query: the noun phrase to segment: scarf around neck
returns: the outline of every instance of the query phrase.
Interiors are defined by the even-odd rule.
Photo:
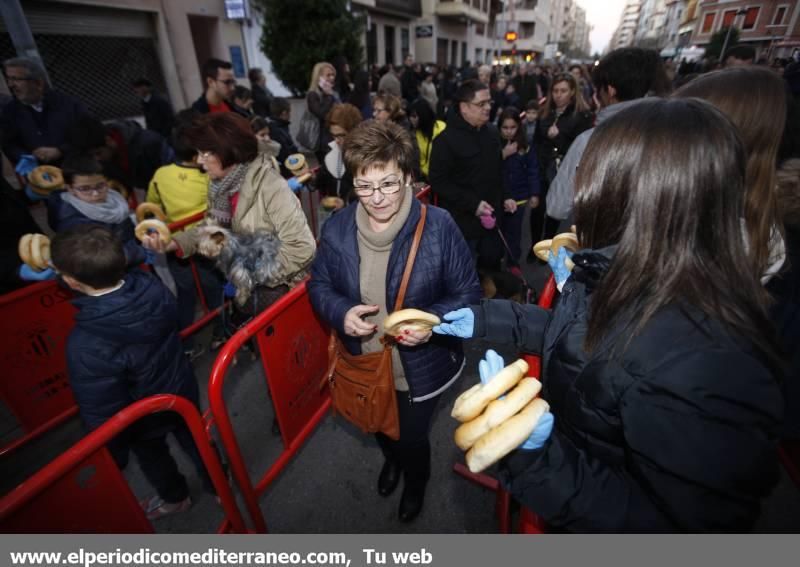
[[[84,201],[65,191],[61,195],[61,200],[72,206],[89,219],[95,221],[114,225],[122,222],[130,215],[130,211],[127,201],[117,192],[113,190],[108,190],[107,197],[104,203],[91,203]]]
[[[221,226],[227,228],[231,227],[233,213],[232,200],[233,196],[239,191],[243,183],[250,162],[234,165],[230,172],[221,179],[213,180],[209,183],[208,198],[208,215],[213,219]]]

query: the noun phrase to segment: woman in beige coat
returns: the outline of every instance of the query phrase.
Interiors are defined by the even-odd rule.
[[[271,233],[278,239],[275,256],[267,260],[277,265],[271,276],[259,286],[258,310],[261,310],[306,276],[315,252],[315,241],[299,202],[282,177],[275,161],[269,152],[259,153],[257,142],[246,119],[234,113],[215,113],[198,117],[186,134],[187,143],[198,150],[198,162],[209,175],[208,202],[205,224],[215,224],[236,234]],[[174,252],[184,257],[197,253],[200,240],[208,231],[201,225],[174,235],[168,245],[156,234],[146,235],[143,243],[145,247],[158,252]]]

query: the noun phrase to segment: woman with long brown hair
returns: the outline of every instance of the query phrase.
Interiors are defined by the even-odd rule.
[[[523,351],[543,354],[542,396],[551,406],[529,440],[502,463],[500,476],[513,495],[554,527],[578,532],[664,532],[747,531],[759,515],[760,500],[768,495],[778,476],[776,442],[784,405],[777,376],[779,363],[767,310],[768,298],[755,273],[740,267],[746,241],[739,223],[744,210],[745,154],[735,128],[723,114],[705,101],[650,99],[624,109],[597,127],[580,162],[576,183],[575,221],[582,248],[573,257],[574,269],[553,312],[497,300],[443,315],[448,322],[433,331],[511,343]]]
[[[778,153],[786,118],[786,96],[783,81],[768,69],[755,66],[744,66],[730,68],[700,76],[676,91],[673,96],[679,98],[694,97],[706,100],[723,112],[737,127],[746,151],[745,207],[743,216],[747,228],[749,257],[753,268],[765,283],[780,270],[785,255],[782,236],[782,225],[777,212],[776,170]]]
[[[579,87],[575,78],[570,73],[561,73],[554,77],[545,103],[541,109],[534,137],[534,144],[536,148],[542,173],[543,200],[546,204],[546,194],[550,184],[555,177],[560,163],[574,140],[578,135],[592,126],[592,115],[579,91]],[[559,221],[555,219],[549,219],[545,222],[546,205],[544,204],[531,212],[531,234],[534,241],[539,240],[542,233],[548,238],[555,234]]]

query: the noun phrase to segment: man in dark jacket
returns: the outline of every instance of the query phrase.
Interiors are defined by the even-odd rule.
[[[462,83],[455,95],[455,106],[448,120],[448,127],[434,140],[430,160],[429,178],[433,190],[439,197],[439,205],[449,211],[461,230],[481,268],[490,271],[498,271],[504,251],[495,226],[503,217],[503,211],[511,213],[516,212],[516,203],[506,191],[503,185],[501,143],[497,128],[488,124],[492,98],[487,87],[475,79]]]
[[[145,119],[146,128],[158,133],[166,139],[170,138],[174,121],[174,112],[171,105],[168,100],[159,94],[153,92],[152,84],[147,78],[140,78],[132,84],[133,88],[137,95],[142,101],[142,107]]]
[[[37,62],[24,58],[16,58],[5,61],[4,66],[7,82],[15,100],[4,106],[0,115],[0,136],[3,152],[15,165],[24,154],[33,154],[40,163],[58,164],[62,158],[68,130],[81,115],[87,114],[87,110],[82,103],[63,93],[48,88],[44,72]]]
[[[537,75],[532,72],[528,72],[530,65],[521,64],[519,70],[519,74],[511,81],[523,106],[532,100],[538,101],[539,97],[539,79]]]
[[[228,112],[232,111],[231,103],[234,89],[236,85],[232,64],[212,57],[202,65],[202,77],[205,89],[204,93],[193,103],[192,108],[200,114],[205,114],[219,112]]]
[[[55,236],[52,243],[52,261],[66,284],[79,294],[73,303],[78,310],[66,349],[69,380],[84,422],[89,430],[96,429],[121,410],[138,400],[157,394],[181,395],[198,406],[199,398],[198,386],[191,365],[183,353],[178,331],[176,302],[169,292],[154,276],[135,270],[126,273],[126,261],[121,242],[107,229],[90,225],[80,225]],[[179,471],[166,443],[166,435],[171,429],[205,478],[203,465],[187,429],[175,426],[174,418],[166,414],[158,414],[139,422],[110,448],[121,468],[126,465],[128,442],[147,478],[159,495],[148,501],[146,507],[148,518],[152,519],[188,509],[191,504],[186,480]]]
[[[267,118],[272,115],[271,104],[274,97],[270,90],[267,87],[266,77],[260,68],[253,68],[249,70],[248,75],[251,86],[253,105],[252,109],[255,114],[262,117]]]
[[[413,55],[409,54],[405,57],[403,70],[401,76],[401,80],[402,98],[406,100],[408,104],[412,103],[419,97],[419,79],[414,69],[414,60]]]
[[[288,100],[281,97],[273,99],[271,107],[273,113],[270,119],[270,135],[271,139],[280,144],[281,148],[277,158],[282,174],[287,179],[294,176],[286,167],[284,162],[288,156],[300,152],[290,134],[291,105]]]

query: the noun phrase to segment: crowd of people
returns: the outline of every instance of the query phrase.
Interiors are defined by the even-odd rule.
[[[542,396],[551,406],[527,441],[501,462],[497,473],[514,496],[556,529],[572,531],[739,531],[751,528],[778,475],[777,443],[800,438],[798,275],[800,168],[798,61],[759,65],[747,46],[736,46],[717,70],[664,62],[655,51],[631,47],[611,51],[593,66],[537,64],[447,67],[419,64],[408,54],[402,66],[352,70],[344,57],[314,64],[296,139],[290,103],[267,90],[263,71],[251,69],[249,89],[237,84],[230,62],[210,58],[202,67],[204,90],[190,108],[176,113],[145,77],[133,83],[147,127],[130,120],[97,121],[80,102],[46,85],[41,67],[26,58],[7,60],[3,67],[14,98],[0,113],[3,152],[23,178],[39,163],[60,166],[65,187],[48,195],[3,186],[3,291],[54,276],[77,293],[76,328],[67,346],[70,381],[87,427],[96,428],[128,403],[154,393],[175,393],[199,403],[190,361],[204,349],[177,334],[193,320],[197,298],[190,257],[212,308],[232,296],[232,329],[216,322],[210,347],[218,347],[234,329],[305,280],[313,307],[352,356],[383,350],[383,322],[401,292],[405,305],[435,314],[444,322],[430,330],[405,329],[392,345],[393,374],[399,409],[400,439],[375,435],[385,460],[376,487],[386,497],[404,480],[397,517],[407,523],[421,514],[433,457],[428,433],[443,392],[457,383],[466,364],[461,341],[480,337],[542,356]],[[172,431],[206,476],[179,423],[159,421],[143,425],[116,447],[115,458],[123,467],[130,447],[158,495],[142,504],[151,519],[185,510],[192,501],[163,439]],[[539,261],[522,248],[525,216],[533,242],[572,229],[581,247],[548,259],[561,295],[553,310],[541,309],[522,300],[523,263]],[[286,160],[301,149],[320,165],[309,186],[341,201],[316,243],[295,192],[302,188]],[[157,232],[135,239],[127,201],[108,181],[141,191],[174,222],[205,210],[205,219],[166,240]],[[52,269],[33,271],[15,253],[20,235],[37,230],[27,207],[45,198],[53,241]],[[418,225],[423,229],[408,285],[398,290]],[[504,362],[491,350],[479,367],[485,383]],[[414,198],[416,184],[429,183],[437,206],[424,206]]]

